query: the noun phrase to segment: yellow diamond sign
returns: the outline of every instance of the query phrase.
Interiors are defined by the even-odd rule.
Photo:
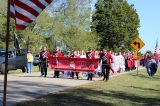
[[[139,54],[141,53],[136,51],[134,54],[134,59],[138,60],[139,59],[140,59],[141,54]]]
[[[136,38],[132,41],[131,45],[133,48],[134,49],[137,51],[138,51],[145,45],[141,39],[137,37],[138,38]]]

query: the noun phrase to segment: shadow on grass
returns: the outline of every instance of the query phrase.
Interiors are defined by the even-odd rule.
[[[15,106],[122,106],[122,104],[120,103],[124,102],[123,104],[127,103],[126,104],[125,106],[131,105],[152,106],[160,106],[160,97],[155,98],[149,97],[140,97],[140,96],[127,93],[119,91],[115,91],[111,90],[105,92],[101,91],[93,90],[84,88],[78,89],[71,89],[55,94],[51,94],[47,96],[40,98],[39,98],[34,101],[20,103]],[[130,103],[126,102],[126,101],[130,101],[128,102]]]
[[[139,89],[142,90],[146,90],[146,92],[149,91],[159,92],[160,95],[160,90],[149,88],[137,87],[133,86],[133,88]]]
[[[151,78],[147,75],[141,74],[130,74],[131,76],[138,77],[145,79],[149,79]],[[151,79],[156,80],[160,80],[160,78],[156,75]]]

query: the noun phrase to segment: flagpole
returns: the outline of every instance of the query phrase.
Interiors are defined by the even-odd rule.
[[[10,22],[10,0],[8,0],[7,9],[7,19],[6,32],[6,48],[5,61],[5,71],[4,82],[4,86],[3,99],[3,106],[6,106],[6,98],[7,94],[6,96],[7,92],[7,80],[8,66],[8,55],[9,41],[9,36],[10,28],[9,30]]]
[[[29,49],[29,41],[30,39],[28,35],[27,46],[27,53]]]

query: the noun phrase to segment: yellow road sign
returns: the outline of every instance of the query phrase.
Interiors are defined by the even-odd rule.
[[[141,53],[136,51],[134,54],[134,59],[138,60],[139,59],[140,59],[141,54],[139,54]]]
[[[145,45],[141,39],[137,37],[138,38],[136,38],[132,41],[131,45],[133,48],[134,49],[137,51],[138,51]]]

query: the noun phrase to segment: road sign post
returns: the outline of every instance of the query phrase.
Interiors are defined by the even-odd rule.
[[[137,52],[145,45],[141,39],[137,37],[138,38],[136,38],[132,41],[131,46],[132,46],[135,51],[136,49],[135,55],[134,53],[134,58],[136,61],[135,65],[137,66],[136,68],[137,70],[137,74],[138,76],[138,65],[139,67],[140,61],[140,52]]]
[[[136,51],[134,54],[134,59],[136,60],[140,59],[141,53]]]

